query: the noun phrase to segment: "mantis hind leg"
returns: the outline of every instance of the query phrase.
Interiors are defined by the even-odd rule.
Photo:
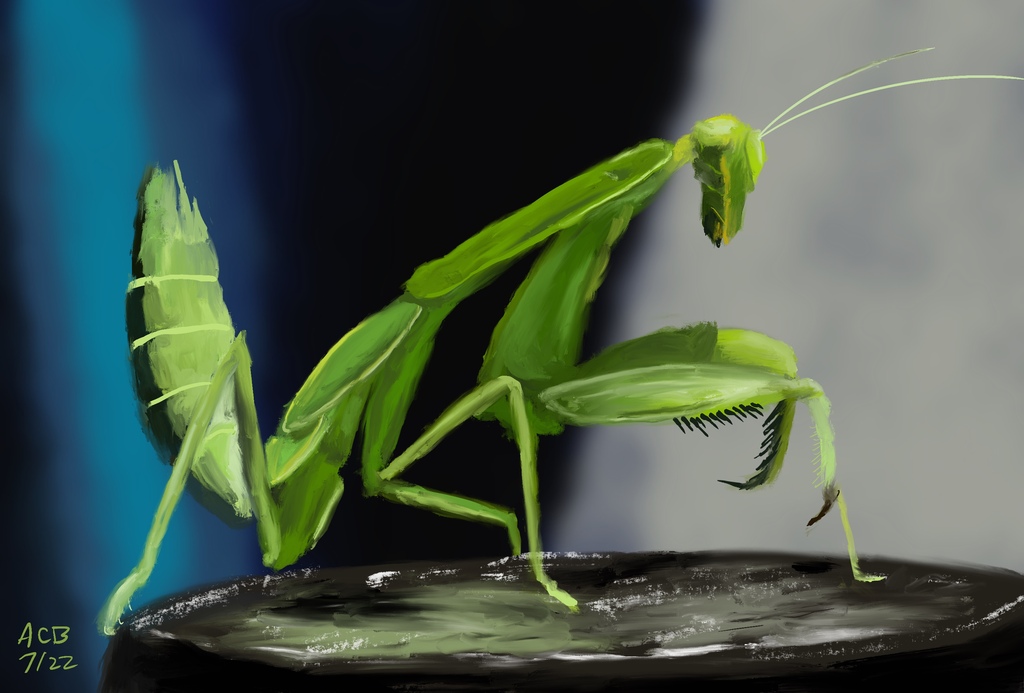
[[[512,551],[517,554],[521,552],[521,542],[515,513],[510,509],[480,501],[437,491],[396,480],[399,475],[414,462],[429,453],[443,438],[468,419],[479,414],[504,397],[508,398],[515,441],[519,449],[530,564],[536,579],[550,595],[573,611],[577,610],[578,602],[546,574],[542,566],[539,524],[540,513],[538,495],[539,482],[537,471],[537,438],[529,423],[522,387],[518,381],[508,376],[501,376],[480,385],[455,402],[404,452],[393,460],[390,465],[379,473],[380,483],[373,492],[395,502],[426,509],[444,516],[503,526],[508,529]]]
[[[241,444],[254,507],[258,519],[261,544],[276,552],[279,545],[279,531],[266,482],[265,465],[252,397],[251,360],[244,338],[244,333],[240,333],[225,353],[211,379],[208,389],[196,408],[195,417],[189,425],[151,525],[140,560],[130,573],[114,589],[100,611],[98,623],[103,634],[113,635],[133,595],[146,584],[152,572],[173,511],[198,460],[204,453],[204,444],[221,397],[227,388],[233,389],[238,409]]]

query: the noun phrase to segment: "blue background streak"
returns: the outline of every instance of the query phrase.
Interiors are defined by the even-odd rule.
[[[44,541],[54,583],[39,583],[31,602],[16,605],[13,625],[71,625],[70,641],[62,652],[75,655],[77,671],[36,674],[60,690],[94,690],[98,663],[107,643],[92,628],[99,603],[136,560],[168,474],[137,424],[138,411],[131,385],[124,319],[125,286],[130,277],[131,220],[135,212],[134,193],[145,163],[204,159],[204,169],[184,171],[189,184],[207,191],[201,209],[206,219],[216,225],[220,206],[253,211],[256,206],[241,177],[229,170],[239,144],[233,134],[241,113],[231,94],[231,66],[224,61],[225,35],[206,23],[216,19],[216,5],[201,13],[188,4],[166,4],[141,16],[128,3],[112,0],[98,4],[47,0],[19,1],[13,17],[16,101],[20,104],[12,178],[18,190],[13,197],[21,248],[25,311],[31,317],[33,390],[40,432],[49,445],[48,468],[38,487],[48,526]],[[259,569],[254,539],[243,540],[187,496],[175,512],[154,576],[134,600],[137,605],[168,593]],[[223,279],[236,320],[243,320],[253,341],[260,339],[259,318],[238,285],[250,282],[259,265],[253,257],[225,269]],[[217,244],[231,254],[234,245],[258,253],[260,229],[253,216],[245,221],[246,238],[238,239],[241,215],[233,214],[234,224],[217,224]]]

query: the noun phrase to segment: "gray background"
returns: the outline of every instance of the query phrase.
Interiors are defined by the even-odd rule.
[[[802,375],[820,381],[833,404],[839,481],[848,501],[860,555],[982,563],[1024,571],[1024,468],[1021,462],[1024,371],[1019,353],[1024,326],[1020,200],[1024,191],[1024,82],[961,81],[882,92],[817,112],[766,137],[767,163],[746,210],[744,229],[730,246],[716,249],[703,237],[699,222],[699,185],[682,171],[640,221],[645,237],[623,294],[598,298],[614,302],[620,319],[607,343],[699,320],[762,331],[794,346]],[[949,74],[1024,74],[1024,3],[817,2],[713,4],[697,65],[696,86],[661,134],[678,138],[696,121],[725,111],[760,129],[802,94],[866,62],[912,49],[935,45],[936,50],[870,70],[823,93],[811,104],[888,82]],[[575,494],[558,515],[545,547],[557,550],[689,550],[755,548],[846,554],[838,512],[806,532],[804,525],[820,508],[809,415],[800,407],[785,467],[774,486],[751,492],[736,491],[715,479],[745,479],[754,469],[761,427],[749,424],[711,436],[681,435],[673,424],[586,430],[576,463]]]

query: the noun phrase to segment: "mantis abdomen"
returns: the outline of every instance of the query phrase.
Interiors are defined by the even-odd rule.
[[[219,268],[215,251],[197,206],[189,203],[176,161],[174,178],[156,168],[148,170],[141,185],[132,257],[133,279],[129,284],[126,302],[127,329],[136,393],[141,407],[143,423],[152,442],[163,460],[172,463],[201,400],[207,393],[215,371],[236,337],[218,279]],[[206,457],[220,459],[220,464],[197,462],[192,472],[204,485],[233,506],[235,513],[246,518],[251,514],[248,491],[242,485],[224,494],[225,488],[237,486],[224,473],[225,465],[240,469],[236,404],[227,387],[203,440]]]

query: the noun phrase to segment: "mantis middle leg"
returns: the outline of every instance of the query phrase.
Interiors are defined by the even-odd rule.
[[[536,453],[537,437],[529,422],[522,386],[515,378],[501,376],[478,386],[455,402],[407,449],[379,473],[379,485],[370,491],[389,500],[455,518],[507,527],[513,554],[521,553],[521,542],[516,514],[509,508],[434,490],[397,480],[398,476],[414,462],[428,454],[450,433],[467,420],[478,415],[500,400],[506,400],[511,411],[511,428],[519,451],[530,563],[535,577],[551,596],[575,612],[578,602],[545,573],[541,560],[539,490]]]

